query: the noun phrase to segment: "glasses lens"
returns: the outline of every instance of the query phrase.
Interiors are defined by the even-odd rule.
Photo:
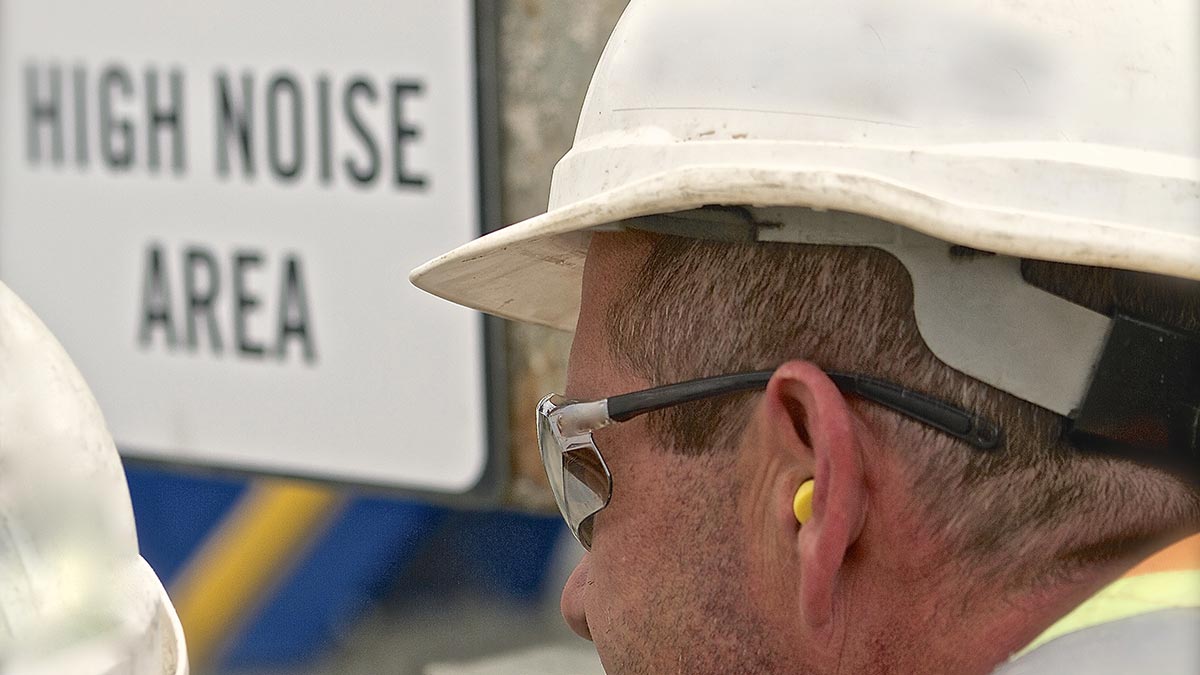
[[[611,496],[611,475],[594,444],[590,432],[564,439],[557,431],[556,418],[570,401],[558,396],[550,396],[542,401],[538,409],[539,447],[550,484],[560,511],[574,535],[587,550],[591,548],[592,516],[605,507]]]
[[[561,447],[552,426],[550,416],[558,407],[556,403],[558,396],[552,395],[543,399],[538,406],[537,423],[539,449],[552,492],[561,513],[566,519],[567,509],[565,505],[564,478],[564,468],[561,457]]]

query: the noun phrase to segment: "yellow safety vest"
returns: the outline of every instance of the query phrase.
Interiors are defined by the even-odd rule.
[[[1168,546],[1136,566],[1119,579],[1105,587],[1047,629],[1016,655],[998,673],[1042,672],[1030,663],[1039,660],[1038,651],[1049,650],[1039,656],[1044,662],[1049,652],[1074,640],[1069,649],[1080,652],[1079,644],[1087,640],[1099,652],[1124,647],[1113,642],[1111,634],[1103,635],[1099,628],[1137,617],[1171,617],[1171,625],[1196,624],[1196,614],[1186,610],[1200,610],[1200,534],[1196,534]],[[1200,658],[1200,634],[1189,640],[1192,653],[1182,655],[1182,661]],[[1090,632],[1092,639],[1080,634]],[[1156,628],[1150,628],[1150,634],[1154,636]],[[1059,662],[1071,660],[1063,657]]]

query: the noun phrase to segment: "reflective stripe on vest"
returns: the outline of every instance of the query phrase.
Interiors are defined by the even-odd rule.
[[[1200,551],[1200,535],[1193,535],[1158,552],[1094,595],[1045,631],[996,673],[1006,675],[1083,672],[1093,675],[1141,672],[1196,674],[1200,672]]]

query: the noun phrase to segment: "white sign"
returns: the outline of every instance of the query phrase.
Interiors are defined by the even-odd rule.
[[[486,464],[481,324],[478,317],[413,289],[407,281],[408,269],[478,234],[479,214],[474,12],[472,2],[215,0],[205,2],[0,0],[0,277],[38,313],[70,352],[94,390],[121,449],[136,456],[439,491],[465,491],[476,485]]]

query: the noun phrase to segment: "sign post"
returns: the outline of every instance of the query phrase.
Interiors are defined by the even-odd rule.
[[[442,493],[471,493],[496,461],[487,450],[483,329],[479,317],[422,293],[406,283],[409,268],[479,234],[481,206],[475,7],[471,1],[301,4],[274,0],[231,0],[165,4],[142,0],[78,3],[67,0],[0,0],[0,277],[36,310],[72,355],[97,395],[120,449],[129,456]]]

